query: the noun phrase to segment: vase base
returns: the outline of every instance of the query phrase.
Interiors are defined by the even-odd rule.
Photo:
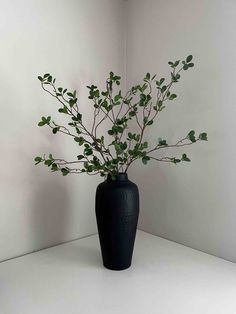
[[[130,268],[131,264],[131,263],[126,265],[122,265],[118,266],[106,264],[104,262],[103,266],[107,269],[115,271],[119,271],[124,270]]]

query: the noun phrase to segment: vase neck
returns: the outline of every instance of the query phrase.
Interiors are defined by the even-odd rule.
[[[108,182],[126,181],[128,180],[128,176],[126,172],[125,174],[124,172],[122,173],[120,172],[115,175],[117,177],[114,179],[113,180],[110,174],[108,174],[107,179]]]

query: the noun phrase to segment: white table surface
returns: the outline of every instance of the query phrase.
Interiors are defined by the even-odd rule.
[[[111,271],[103,268],[100,255],[98,237],[92,236],[47,249],[8,261],[0,263],[0,314],[7,314],[158,314],[236,314],[236,264],[214,257],[161,238],[139,231],[137,235],[132,268],[124,271]]]

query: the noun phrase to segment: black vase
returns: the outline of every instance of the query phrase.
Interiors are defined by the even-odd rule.
[[[103,261],[104,267],[114,270],[122,270],[130,267],[131,263],[135,238],[139,213],[139,193],[137,185],[127,179],[128,177],[126,173],[119,173],[114,181],[109,174],[107,178],[103,183],[98,185],[96,193],[96,214],[99,237]]]

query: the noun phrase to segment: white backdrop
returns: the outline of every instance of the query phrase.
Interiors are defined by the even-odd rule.
[[[164,138],[173,143],[193,128],[198,132],[207,131],[209,136],[209,142],[197,144],[179,152],[186,152],[192,160],[191,164],[186,163],[178,165],[160,164],[153,162],[145,168],[138,165],[132,169],[132,177],[139,185],[141,193],[142,205],[139,228],[200,250],[231,260],[236,262],[236,200],[235,196],[236,158],[235,138],[236,132],[236,94],[235,90],[236,50],[236,1],[232,0],[181,0],[177,1],[165,0],[129,0],[128,4],[127,47],[127,79],[128,85],[136,83],[148,71],[157,73],[160,78],[168,74],[168,61],[180,59],[190,54],[194,55],[195,67],[182,75],[181,82],[176,85],[175,91],[179,95],[176,101],[170,103],[166,110],[159,117],[158,123],[151,128],[148,135],[149,139],[156,140],[160,137]]]
[[[94,208],[94,196],[96,185],[102,179],[98,177],[76,176],[69,176],[65,178],[58,174],[52,174],[43,166],[34,167],[33,159],[37,154],[52,153],[59,157],[73,158],[77,153],[73,141],[60,135],[54,135],[46,128],[38,128],[37,124],[42,115],[51,115],[58,120],[61,116],[56,113],[57,103],[42,91],[37,76],[48,72],[57,77],[58,84],[73,89],[77,88],[80,92],[81,105],[85,113],[89,114],[86,85],[94,83],[102,84],[107,74],[112,70],[122,74],[124,54],[123,39],[122,6],[120,1],[114,0],[101,0],[97,1],[89,0],[41,0],[15,0],[11,1],[0,1],[0,36],[1,40],[0,59],[0,102],[1,106],[0,123],[1,168],[0,181],[0,260],[2,260],[96,232]]]

